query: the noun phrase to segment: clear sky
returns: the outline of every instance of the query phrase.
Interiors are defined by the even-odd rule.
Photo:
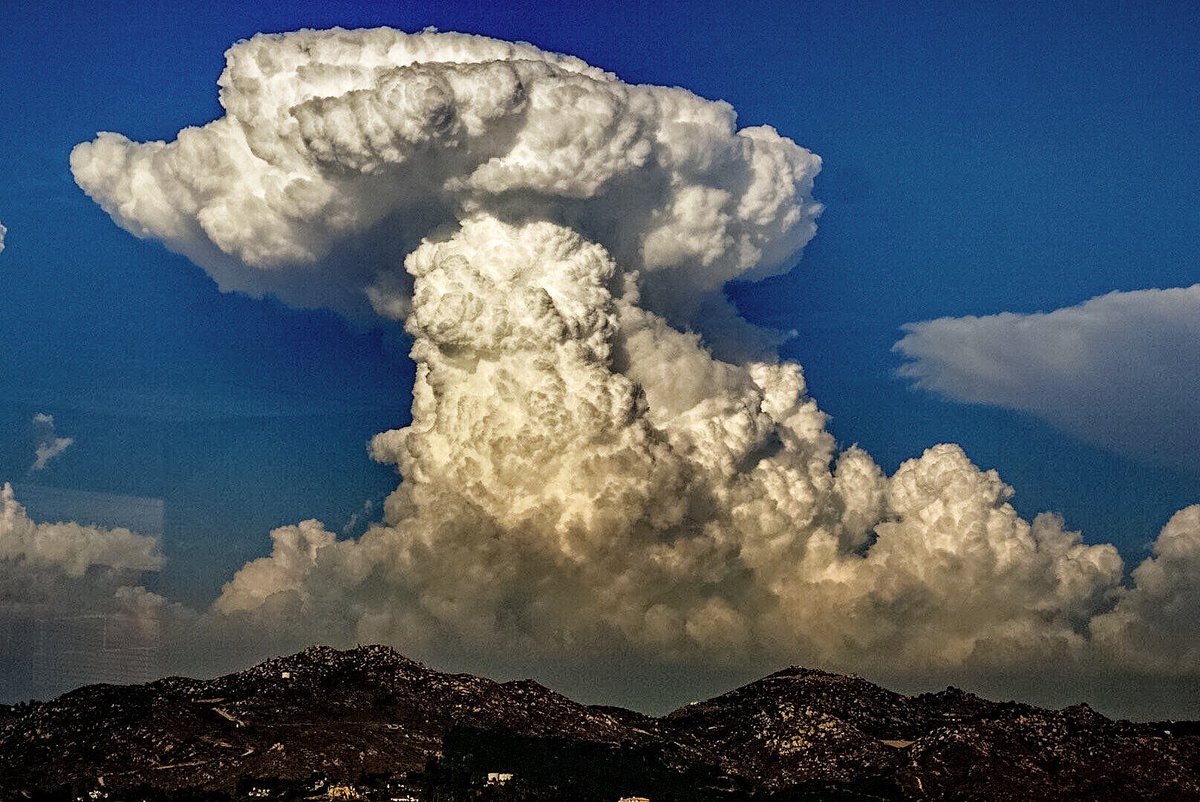
[[[172,139],[180,129],[220,117],[215,84],[228,46],[261,31],[388,25],[413,32],[427,26],[517,40],[578,56],[631,82],[676,85],[734,106],[741,125],[769,124],[824,159],[813,195],[826,207],[796,269],[781,277],[728,288],[744,317],[794,334],[781,353],[800,362],[840,444],[865,446],[888,473],[935,442],[957,442],[983,468],[995,468],[1016,490],[1014,504],[1023,515],[1057,511],[1090,542],[1113,542],[1133,565],[1174,511],[1200,500],[1200,472],[1193,458],[1133,452],[1105,434],[1040,413],[952,401],[897,376],[902,325],[933,318],[1052,311],[1113,291],[1189,287],[1199,279],[1194,245],[1200,240],[1200,64],[1194,4],[1112,2],[1001,4],[843,2],[528,2],[59,3],[12,1],[0,6],[0,220],[8,229],[0,259],[0,482],[162,500],[165,567],[154,588],[193,602],[209,602],[237,567],[268,550],[268,529],[317,517],[333,531],[356,534],[395,482],[394,468],[371,461],[365,445],[374,433],[408,423],[413,370],[402,335],[349,324],[330,311],[294,311],[273,300],[224,294],[190,261],[121,231],[72,181],[67,154],[100,131],[118,131],[135,140]],[[36,413],[53,414],[56,433],[75,442],[35,472]],[[56,515],[53,493],[29,492],[31,514]],[[1182,420],[1184,436],[1195,436],[1196,420]]]

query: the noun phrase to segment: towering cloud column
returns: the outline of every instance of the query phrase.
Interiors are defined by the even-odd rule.
[[[192,257],[224,287],[404,322],[417,366],[412,425],[376,436],[371,449],[404,477],[380,520],[358,540],[340,540],[314,520],[274,531],[272,553],[238,571],[215,605],[214,619],[285,633],[293,642],[387,640],[410,650],[425,641],[516,653],[577,656],[617,646],[659,659],[685,658],[726,665],[766,659],[917,670],[970,665],[1007,668],[1052,656],[1065,662],[1089,653],[1091,617],[1116,609],[1112,639],[1146,606],[1121,588],[1122,564],[1112,546],[1087,546],[1052,515],[1024,522],[1008,503],[1012,490],[951,445],[936,446],[889,478],[857,447],[839,453],[797,365],[780,362],[720,296],[726,281],[787,271],[812,235],[819,206],[810,196],[820,159],[769,128],[736,129],[733,109],[680,89],[629,85],[580,61],[523,45],[453,34],[334,30],[259,37],[232,47],[220,84],[225,116],[166,143],[137,143],[106,133],[71,154],[76,181],[124,228]],[[1174,546],[1145,577],[1175,576]]]

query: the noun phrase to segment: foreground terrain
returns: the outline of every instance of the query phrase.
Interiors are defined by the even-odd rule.
[[[1200,728],[1187,724],[1155,725],[1109,720],[1084,705],[1053,711],[1022,704],[991,702],[957,689],[907,698],[857,678],[792,667],[710,700],[655,718],[618,708],[580,705],[532,681],[498,683],[475,676],[438,673],[381,646],[344,651],[318,647],[210,681],[170,678],[139,686],[89,686],[48,701],[0,707],[0,799],[222,800],[233,799],[525,800],[615,800],[635,796],[664,800],[1200,800]]]

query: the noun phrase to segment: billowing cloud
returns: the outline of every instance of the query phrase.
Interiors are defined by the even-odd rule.
[[[1195,470],[1195,456],[1200,450],[1200,284],[1185,288],[1111,293],[1072,307],[1036,314],[999,314],[980,317],[943,318],[909,325],[895,349],[908,360],[899,371],[921,387],[960,401],[993,405],[1032,413],[1090,440],[1137,456],[1159,460]]]
[[[369,31],[311,31],[253,38],[230,49],[220,84],[225,117],[202,127],[185,129],[174,142],[135,143],[109,132],[75,148],[70,161],[77,183],[130,233],[159,240],[203,266],[224,289],[276,294],[288,302],[362,312],[367,303],[389,318],[407,315],[412,281],[401,262],[425,237],[482,209],[503,220],[544,219],[563,224],[607,248],[626,273],[638,272],[647,304],[680,324],[702,325],[700,310],[730,278],[783,272],[813,234],[820,207],[809,197],[820,159],[766,126],[736,130],[734,110],[681,89],[629,85],[574,58],[544,52],[530,46],[459,34],[408,34],[382,28]]]
[[[1097,654],[1100,630],[1108,656],[1155,623],[1152,601],[1165,592],[1196,613],[1193,597],[1171,584],[1195,547],[1167,528],[1155,569],[1138,568],[1132,590],[1122,586],[1123,562],[1112,546],[1087,544],[1052,514],[1024,521],[1009,503],[1012,490],[953,445],[936,445],[889,477],[857,446],[839,453],[797,364],[780,362],[761,347],[739,350],[736,318],[718,295],[725,281],[787,270],[811,235],[819,208],[809,194],[820,160],[767,127],[737,130],[731,108],[678,89],[628,85],[577,60],[519,45],[454,34],[335,30],[260,37],[233,46],[220,81],[225,117],[170,141],[141,144],[107,133],[73,151],[72,166],[79,184],[126,229],[189,255],[226,288],[261,293],[404,321],[417,367],[411,425],[375,436],[371,453],[404,477],[362,537],[342,539],[315,520],[274,530],[270,554],[243,567],[224,588],[205,626],[269,635],[274,643],[385,641],[422,655],[448,648],[576,661],[619,651],[721,667],[784,661],[917,672],[935,669],[1010,671],[1053,662],[1064,671]],[[1200,673],[1190,651],[1173,670]]]
[[[1200,584],[1200,505],[1193,505],[1179,512],[1170,520],[1154,543],[1151,557],[1142,562],[1133,572],[1134,587],[1123,594],[1113,610],[1094,619],[1090,627],[1098,643],[1118,664],[1144,672],[1194,675],[1200,665]]]
[[[61,437],[57,435],[53,416],[45,413],[38,413],[33,416],[32,422],[36,436],[35,461],[30,467],[31,472],[44,470],[50,461],[61,454],[74,443],[74,439],[69,437]]]
[[[963,662],[985,648],[1008,655],[1040,640],[1065,649],[1120,578],[1121,561],[1112,547],[1087,547],[1051,517],[1025,524],[1007,503],[1009,491],[994,474],[978,471],[954,445],[933,449],[888,480],[861,449],[835,457],[833,442],[796,366],[762,363],[739,366],[715,360],[695,339],[603,288],[617,267],[603,249],[567,229],[541,221],[519,226],[483,218],[466,220],[454,237],[420,246],[406,261],[416,286],[408,326],[419,365],[412,426],[376,437],[375,457],[396,464],[407,479],[388,501],[384,520],[357,541],[340,541],[313,521],[275,532],[273,555],[248,566],[227,586],[216,607],[224,613],[261,611],[299,631],[354,632],[357,639],[411,642],[445,630],[495,649],[601,648],[612,632],[656,654],[736,661],[757,650],[841,664],[867,653],[887,653],[896,664],[915,666]]]
[[[133,652],[144,658],[151,656],[148,645],[157,645],[162,600],[138,584],[143,573],[157,570],[164,564],[157,539],[136,534],[126,529],[107,529],[70,522],[44,523],[33,522],[7,482],[0,489],[0,633],[11,651],[0,665],[0,695],[9,698],[61,692],[83,681],[132,679],[103,673],[115,667],[104,662]],[[135,642],[139,648],[120,650]]]
[[[163,566],[157,539],[136,534],[126,529],[105,529],[72,523],[34,523],[16,499],[11,485],[6,483],[0,491],[0,560],[77,579],[94,569],[125,575],[157,570]]]

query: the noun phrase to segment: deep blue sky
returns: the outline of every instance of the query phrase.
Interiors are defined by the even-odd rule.
[[[396,334],[354,329],[329,313],[289,311],[276,303],[219,294],[198,267],[119,230],[71,181],[66,158],[72,146],[108,129],[137,139],[172,138],[180,128],[220,116],[215,83],[228,45],[257,32],[333,26],[435,27],[518,39],[579,56],[630,81],[678,85],[734,104],[743,125],[769,123],[825,159],[816,194],[827,206],[816,237],[791,275],[731,291],[747,318],[798,332],[784,354],[801,361],[840,441],[865,445],[888,470],[936,442],[953,440],[1016,487],[1020,512],[1058,511],[1091,542],[1113,541],[1135,560],[1174,510],[1200,500],[1200,478],[1096,450],[1017,413],[956,405],[912,391],[893,375],[899,360],[890,350],[902,323],[939,316],[1052,309],[1113,290],[1190,285],[1198,280],[1194,244],[1200,241],[1200,15],[1190,3],[1039,3],[1003,11],[966,3],[496,3],[492,2],[318,3],[28,3],[0,5],[0,220],[10,228],[0,265],[0,480],[162,499],[168,567],[159,586],[184,599],[207,600],[235,567],[268,549],[268,528],[314,516],[339,530],[366,501],[379,499],[396,481],[390,469],[369,462],[364,446],[371,433],[407,422],[411,368]],[[37,476],[30,475],[34,412],[49,412],[76,444]]]

